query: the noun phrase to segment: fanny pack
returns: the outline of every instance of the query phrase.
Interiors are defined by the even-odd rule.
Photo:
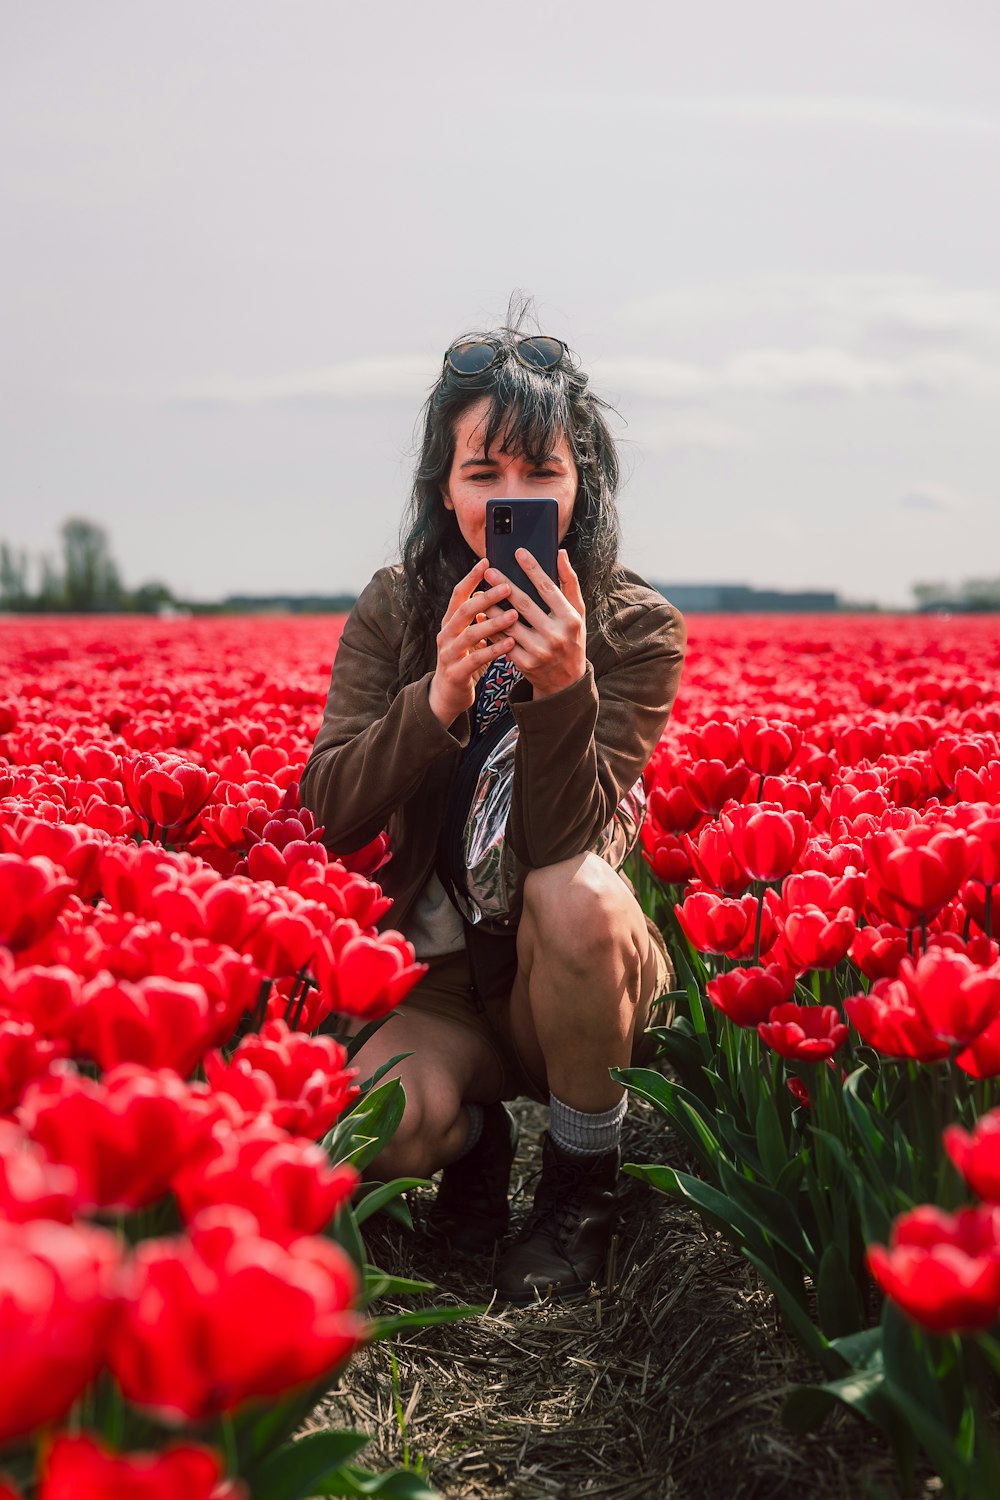
[[[463,918],[479,931],[506,935],[516,930],[525,869],[506,841],[506,826],[510,810],[518,729],[512,712],[508,707],[491,723],[478,741],[464,752],[451,788],[438,847],[437,872],[447,894]],[[645,788],[641,777],[624,796],[611,820],[589,848],[617,871],[638,839],[646,808]]]

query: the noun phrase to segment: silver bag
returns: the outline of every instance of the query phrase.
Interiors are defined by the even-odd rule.
[[[468,922],[484,931],[509,932],[516,926],[520,896],[525,870],[506,841],[506,826],[510,810],[518,727],[514,722],[498,740],[484,760],[475,784],[461,834],[460,855],[464,867],[465,891],[459,889],[455,881],[448,882],[453,901]],[[620,801],[617,811],[590,848],[617,871],[637,841],[645,814],[646,796],[641,776]]]

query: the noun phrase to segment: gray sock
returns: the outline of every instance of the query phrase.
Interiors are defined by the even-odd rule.
[[[594,1113],[575,1110],[550,1094],[550,1134],[554,1142],[565,1152],[580,1155],[593,1155],[611,1152],[619,1145],[622,1123],[628,1107],[628,1096],[624,1094],[618,1105],[607,1111]]]

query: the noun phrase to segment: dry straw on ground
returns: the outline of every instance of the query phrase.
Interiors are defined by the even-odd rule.
[[[447,1500],[578,1500],[669,1500],[673,1497],[820,1500],[887,1500],[898,1495],[889,1448],[874,1431],[844,1413],[805,1438],[792,1437],[780,1423],[783,1392],[797,1381],[818,1378],[778,1319],[770,1294],[746,1263],[692,1213],[631,1178],[624,1179],[623,1228],[616,1245],[608,1292],[575,1306],[541,1305],[524,1310],[494,1308],[460,1323],[422,1330],[364,1351],[315,1418],[369,1431],[374,1437],[363,1458],[370,1468],[415,1465]],[[489,1297],[490,1262],[444,1262],[425,1240],[390,1227],[371,1242],[372,1257],[388,1271],[436,1281],[435,1304],[482,1303]],[[688,1165],[653,1110],[634,1100],[624,1128],[623,1159]],[[515,1167],[514,1227],[530,1202],[546,1111],[524,1101],[514,1106],[522,1124],[522,1148]],[[379,1310],[413,1307],[412,1298]],[[940,1493],[933,1480],[920,1494]],[[428,1200],[417,1195],[415,1218]]]

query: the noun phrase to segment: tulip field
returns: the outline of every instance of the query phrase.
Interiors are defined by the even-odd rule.
[[[392,923],[377,879],[391,852],[386,839],[337,859],[297,797],[298,779],[320,720],[341,621],[326,619],[6,618],[0,633],[0,1500],[168,1500],[301,1500],[324,1494],[431,1500],[434,1474],[365,1468],[365,1433],[332,1427],[295,1434],[361,1346],[463,1309],[379,1315],[380,1298],[421,1289],[370,1264],[361,1232],[378,1210],[406,1223],[408,1181],[377,1185],[361,1175],[398,1124],[404,1103],[397,1079],[359,1077],[350,1060],[363,1036],[405,998],[424,970]],[[702,1217],[752,1264],[812,1364],[815,1378],[787,1396],[783,1420],[801,1433],[845,1406],[891,1449],[903,1495],[919,1473],[936,1472],[950,1496],[1000,1494],[1000,949],[1000,621],[990,617],[694,617],[680,700],[647,772],[649,808],[632,877],[674,954],[679,986],[657,1019],[658,1065],[619,1075],[683,1145],[686,1169],[648,1161],[629,1170]]]

